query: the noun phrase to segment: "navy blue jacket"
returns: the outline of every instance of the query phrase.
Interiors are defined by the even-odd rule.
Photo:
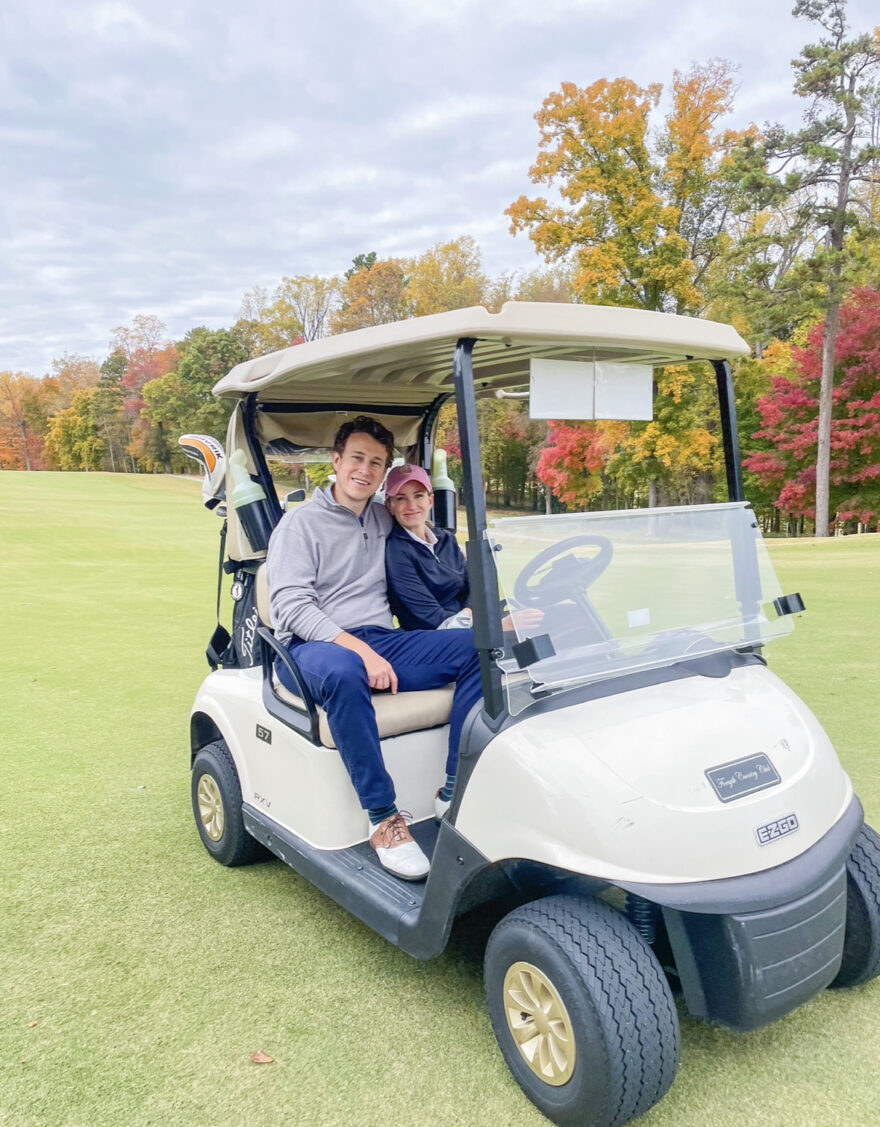
[[[395,524],[386,541],[386,575],[390,608],[404,630],[435,629],[445,620],[468,604],[469,590],[466,561],[454,535],[450,531],[438,527],[433,530],[438,541],[433,551],[426,544],[418,543],[401,525]]]

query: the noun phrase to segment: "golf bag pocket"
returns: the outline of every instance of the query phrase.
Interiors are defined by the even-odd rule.
[[[233,600],[233,624],[231,648],[232,652],[224,663],[228,667],[246,668],[259,664],[260,659],[257,629],[260,621],[256,603],[256,566],[242,565],[235,572],[230,594]]]

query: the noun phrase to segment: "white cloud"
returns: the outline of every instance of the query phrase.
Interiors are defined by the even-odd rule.
[[[135,8],[118,0],[106,0],[104,2],[89,6],[80,12],[72,11],[70,17],[71,26],[82,33],[92,35],[111,46],[122,44],[144,45],[149,44],[179,49],[182,41],[167,28],[149,20]]]
[[[584,85],[606,75],[669,83],[673,71],[716,56],[741,64],[741,85],[731,126],[779,118],[796,122],[804,107],[792,94],[790,60],[810,37],[810,24],[790,18],[789,6],[749,0],[710,10],[694,0],[675,6],[642,0],[517,0],[491,6],[483,0],[306,0],[290,6],[271,0],[99,0],[7,0],[0,15],[0,93],[6,116],[0,137],[6,170],[0,188],[0,370],[10,367],[42,373],[64,351],[101,356],[113,328],[141,312],[157,313],[177,336],[200,322],[214,327],[234,321],[243,293],[259,283],[272,289],[284,274],[341,272],[360,251],[410,256],[465,232],[478,239],[490,272],[539,264],[527,238],[510,236],[504,209],[530,186],[527,173],[537,154],[536,109],[564,79]],[[873,27],[875,0],[849,0],[850,23],[858,29]]]

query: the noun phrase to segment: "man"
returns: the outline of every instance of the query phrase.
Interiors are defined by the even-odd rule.
[[[266,562],[275,633],[290,652],[316,701],[325,708],[332,735],[373,828],[370,840],[382,865],[403,879],[420,880],[428,874],[429,863],[397,809],[393,781],[384,766],[370,690],[409,691],[434,688],[456,681],[451,719],[446,783],[436,794],[435,811],[439,819],[448,810],[457,767],[458,745],[464,720],[482,693],[478,657],[470,630],[404,632],[393,628],[385,578],[385,542],[393,521],[383,506],[372,501],[394,456],[393,434],[371,417],[360,416],[338,428],[332,455],[336,483],[315,493],[309,503],[285,514],[271,538]]]

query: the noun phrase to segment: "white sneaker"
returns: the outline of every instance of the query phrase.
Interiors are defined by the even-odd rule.
[[[417,881],[426,878],[430,868],[430,862],[412,836],[402,814],[398,813],[380,823],[375,829],[369,840],[376,852],[380,863],[385,869],[404,880]]]
[[[435,817],[438,822],[442,820],[449,810],[451,805],[451,799],[447,800],[442,798],[439,789],[434,800]]]

